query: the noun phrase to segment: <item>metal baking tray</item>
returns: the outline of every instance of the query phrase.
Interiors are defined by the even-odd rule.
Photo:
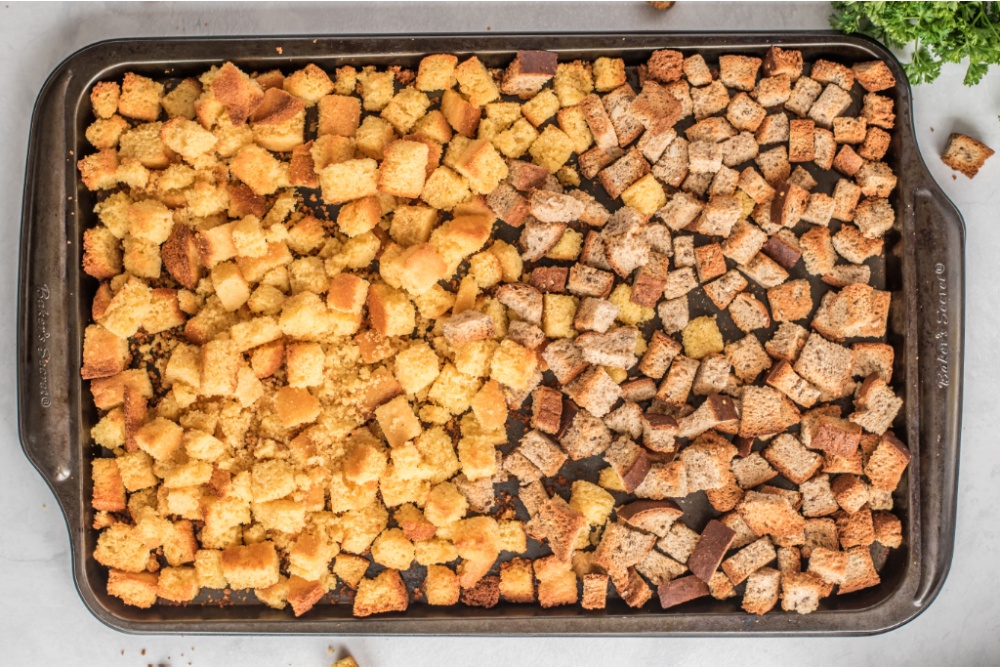
[[[73,54],[52,73],[38,97],[32,121],[24,191],[20,253],[17,374],[20,441],[25,453],[55,494],[69,528],[75,584],[87,608],[103,623],[126,632],[535,635],[853,635],[884,632],[911,620],[933,601],[949,570],[953,547],[961,407],[964,300],[964,225],[959,213],[934,182],[921,159],[913,130],[911,93],[899,63],[879,43],[832,33],[641,33],[623,34],[571,34],[266,37],[117,40],[95,44]],[[105,592],[107,572],[91,556],[97,536],[92,527],[89,428],[97,416],[80,373],[82,339],[96,282],[81,272],[81,233],[91,223],[95,197],[79,184],[75,163],[88,149],[83,133],[90,120],[89,89],[97,80],[118,79],[128,70],[159,78],[195,75],[228,59],[248,71],[281,68],[287,73],[311,61],[329,70],[345,64],[416,66],[425,53],[475,54],[490,67],[504,66],[520,48],[558,51],[561,60],[605,56],[622,57],[630,67],[645,61],[653,50],[667,48],[703,54],[709,62],[728,52],[761,56],[771,44],[802,50],[807,63],[825,57],[848,63],[878,58],[887,61],[899,83],[893,91],[898,122],[887,158],[900,179],[892,200],[899,220],[886,245],[887,259],[873,265],[873,283],[893,292],[895,331],[888,337],[897,350],[896,386],[906,403],[895,427],[915,454],[894,500],[904,526],[904,545],[879,561],[883,583],[875,588],[824,600],[818,612],[805,616],[777,611],[758,618],[743,613],[737,600],[717,601],[706,598],[663,612],[655,599],[638,611],[613,598],[604,611],[585,611],[577,606],[551,609],[501,603],[492,609],[414,605],[406,612],[365,619],[352,618],[349,604],[320,604],[300,620],[257,603],[255,599],[162,605],[146,610],[127,607]],[[707,505],[699,493],[682,503],[696,518]]]

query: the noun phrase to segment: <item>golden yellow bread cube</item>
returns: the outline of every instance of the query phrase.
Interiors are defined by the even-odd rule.
[[[398,447],[420,435],[422,428],[406,398],[399,396],[375,409],[375,417],[389,444],[393,447]]]

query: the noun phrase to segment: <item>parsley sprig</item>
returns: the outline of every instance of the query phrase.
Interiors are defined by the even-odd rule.
[[[979,83],[991,65],[1000,65],[1000,2],[881,2],[833,2],[834,13],[829,20],[834,29],[850,34],[859,32],[870,36],[893,48],[901,48],[913,42],[914,50],[911,62],[903,64],[905,70],[912,83],[928,83],[938,78],[944,62],[959,63],[968,58],[968,68],[963,82],[970,86]]]

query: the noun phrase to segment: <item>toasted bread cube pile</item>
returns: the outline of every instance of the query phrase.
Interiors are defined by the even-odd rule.
[[[631,607],[674,607],[700,597],[733,598],[750,614],[815,611],[826,598],[879,584],[870,547],[898,548],[906,536],[892,502],[912,455],[893,430],[903,406],[893,381],[894,350],[886,341],[891,295],[867,283],[895,225],[895,176],[887,160],[894,121],[892,73],[884,63],[804,63],[801,52],[773,47],[763,55],[732,54],[709,64],[698,54],[656,50],[634,77],[620,58],[566,61],[545,51],[522,51],[501,70],[472,57],[429,54],[414,72],[396,66],[248,72],[228,62],[170,88],[136,73],[95,85],[91,97],[95,120],[85,134],[95,150],[78,162],[82,183],[99,194],[95,222],[83,235],[83,269],[98,283],[80,369],[101,415],[91,436],[109,455],[92,460],[95,559],[109,569],[108,592],[136,607],[188,602],[224,589],[250,591],[264,604],[300,615],[348,596],[356,616],[406,611],[411,604],[492,607],[500,603],[603,609],[615,596]],[[988,154],[959,135],[945,158],[971,176]],[[704,526],[689,520],[675,500],[703,491],[715,514]],[[567,467],[585,459],[599,468],[594,480],[566,480]],[[425,572],[416,592],[408,585],[414,566]],[[513,505],[500,496],[500,483],[515,491]],[[528,427],[511,442],[511,419]]]

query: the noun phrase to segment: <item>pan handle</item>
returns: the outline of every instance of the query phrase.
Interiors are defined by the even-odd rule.
[[[53,98],[64,95],[72,76],[71,71],[60,68],[46,84],[39,96],[32,121],[22,209],[17,326],[17,374],[19,435],[24,452],[52,489],[64,512],[76,512],[74,498],[82,453],[73,435],[79,427],[76,407],[78,392],[72,391],[74,383],[79,383],[79,349],[71,343],[78,338],[71,315],[77,307],[75,296],[79,278],[68,267],[68,258],[75,257],[76,231],[74,196],[75,171],[53,167],[53,160],[63,155],[70,166],[76,162],[67,139],[69,126],[62,104],[53,103]]]
[[[960,446],[964,344],[965,226],[960,213],[934,181],[924,166],[920,164],[920,175],[906,203],[912,206],[914,262],[916,289],[915,313],[909,324],[917,329],[916,351],[918,362],[919,445],[914,453],[919,465],[921,541],[923,567],[913,602],[920,607],[927,606],[940,589],[949,569],[953,550]]]

